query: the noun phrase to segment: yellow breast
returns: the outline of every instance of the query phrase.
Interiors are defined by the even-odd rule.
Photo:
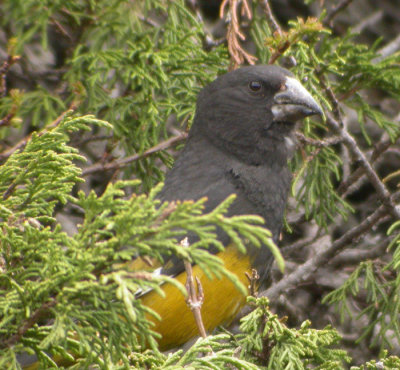
[[[198,335],[198,329],[194,319],[193,314],[187,304],[183,295],[176,287],[171,284],[166,283],[163,287],[165,298],[153,291],[149,292],[141,298],[143,304],[149,307],[160,315],[161,321],[158,320],[149,314],[147,318],[155,324],[153,330],[161,334],[162,338],[159,340],[160,350],[167,350],[183,344],[192,338]],[[226,277],[209,279],[197,265],[193,267],[193,276],[200,279],[204,293],[204,300],[201,311],[203,322],[206,330],[210,332],[219,325],[229,324],[243,306],[246,298],[230,280]],[[247,287],[248,281],[245,272],[250,272],[251,266],[248,256],[241,253],[234,247],[227,247],[225,251],[216,255],[224,261],[226,269],[236,274],[239,280]],[[184,285],[186,281],[186,273],[182,273],[175,278]]]

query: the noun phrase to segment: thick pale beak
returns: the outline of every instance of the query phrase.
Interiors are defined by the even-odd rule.
[[[286,80],[283,89],[274,96],[274,104],[272,107],[272,111],[275,122],[295,122],[306,117],[317,114],[322,116],[322,110],[318,104],[300,82],[294,78],[290,77],[286,77]]]

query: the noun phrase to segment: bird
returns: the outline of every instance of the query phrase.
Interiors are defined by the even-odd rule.
[[[228,209],[228,216],[251,214],[261,216],[272,235],[273,240],[277,242],[282,228],[284,213],[292,176],[287,164],[295,148],[293,133],[297,121],[312,115],[323,115],[318,103],[289,70],[273,65],[257,65],[243,67],[222,75],[201,90],[198,95],[194,119],[184,147],[165,177],[164,186],[157,198],[162,202],[207,199],[204,212],[210,212],[231,194],[235,194],[236,198]],[[147,292],[140,297],[142,303],[158,313],[162,320],[147,316],[153,323],[153,330],[162,336],[158,339],[160,350],[167,350],[180,346],[198,335],[198,326],[182,294],[173,284],[167,283],[162,286],[163,296],[154,291]],[[227,277],[209,279],[199,267],[195,265],[192,272],[201,282],[204,298],[201,309],[202,322],[209,333],[220,325],[228,325],[244,305],[246,297]],[[210,250],[224,262],[225,268],[234,273],[243,285],[249,284],[245,273],[257,269],[261,284],[267,280],[273,257],[266,245],[259,248],[249,245],[245,254],[241,253],[221,230],[217,230],[217,239],[225,245],[224,251]],[[162,274],[172,275],[183,285],[187,278],[182,261],[174,258],[161,269]],[[189,243],[194,241],[195,235],[188,235]]]
[[[275,65],[259,65],[240,68],[222,75],[201,90],[198,95],[195,114],[185,145],[171,169],[167,172],[163,187],[157,198],[162,202],[173,202],[206,198],[203,212],[210,212],[230,195],[235,193],[236,197],[228,209],[227,216],[251,214],[261,216],[272,235],[273,240],[277,242],[282,228],[284,212],[292,176],[287,164],[295,148],[293,134],[296,122],[311,115],[322,115],[322,110],[316,101],[290,71]],[[198,335],[197,323],[180,290],[169,282],[162,284],[163,296],[154,290],[142,292],[137,296],[141,303],[157,313],[161,320],[151,315],[146,316],[153,324],[152,330],[160,334],[158,341],[159,348],[164,351],[181,346]],[[224,276],[209,279],[198,265],[193,265],[193,274],[201,282],[204,298],[201,310],[202,320],[207,332],[212,332],[217,326],[229,324],[236,316],[245,303],[246,297],[231,280]],[[260,277],[260,285],[267,280],[272,261],[272,255],[267,247],[246,246],[246,253],[240,252],[222,230],[216,229],[216,236],[225,247],[223,251],[209,250],[223,261],[226,269],[235,274],[243,285],[249,284],[246,272],[256,269]],[[183,285],[187,278],[183,263],[177,258],[171,258],[160,268],[159,273],[172,276]],[[37,369],[37,357],[23,354],[17,358],[23,369]],[[143,268],[142,260],[138,258],[129,266],[131,270]],[[188,243],[195,241],[195,235],[188,234]]]

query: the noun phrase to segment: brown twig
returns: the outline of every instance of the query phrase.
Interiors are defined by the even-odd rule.
[[[315,158],[320,152],[322,148],[330,146],[336,144],[341,143],[342,139],[338,137],[335,137],[329,138],[325,140],[316,140],[305,136],[301,133],[300,132],[296,132],[295,134],[297,139],[305,144],[311,145],[315,147],[316,149],[311,152],[308,156],[305,156],[305,152],[304,150],[302,151],[303,157],[303,168]],[[297,172],[294,176],[296,177],[298,173]]]
[[[113,138],[113,135],[99,135],[95,136],[91,135],[90,136],[83,138],[74,143],[74,145],[81,146],[89,142],[109,140]]]
[[[17,108],[16,104],[15,106],[14,104],[11,108],[10,112],[2,119],[0,121],[0,127],[5,127],[11,125],[11,122],[15,115]]]
[[[162,224],[162,222],[166,219],[176,210],[177,206],[177,202],[176,201],[172,201],[168,203],[168,204],[163,210],[162,212],[157,218],[154,222],[154,227],[156,227]]]
[[[7,339],[1,342],[1,347],[4,348],[10,347],[19,342],[20,340],[27,331],[36,324],[41,317],[51,308],[55,306],[57,302],[54,298],[51,298],[50,301],[43,303],[42,306],[35,310],[29,318],[25,320],[21,326],[17,331],[17,333],[11,336]]]
[[[257,297],[258,295],[258,282],[260,277],[256,269],[252,269],[250,274],[247,272],[244,273],[249,281],[249,294],[254,297]]]
[[[51,21],[55,26],[58,31],[65,37],[69,39],[68,40],[72,42],[73,41],[73,37],[71,35],[61,23],[53,17],[50,17]]]
[[[195,14],[198,21],[202,26],[203,30],[203,44],[205,51],[209,51],[213,48],[222,44],[226,42],[226,37],[218,38],[220,39],[215,40],[213,35],[212,34],[206,26],[202,15],[200,7],[197,0],[188,0],[187,2],[191,9],[194,13]]]
[[[19,60],[20,60],[20,56],[17,56],[9,55],[0,68],[0,96],[3,97],[6,95],[6,77],[9,70],[11,66]]]
[[[303,159],[303,161],[302,168],[295,172],[293,176],[295,178],[297,178],[298,174],[305,168],[307,167],[309,163],[313,161],[315,157],[319,154],[322,148],[323,147],[316,147],[314,150],[307,155],[303,149],[301,152]]]
[[[229,3],[229,10],[227,18],[228,25],[227,34],[227,39],[228,49],[232,62],[232,69],[236,69],[240,65],[244,63],[245,61],[251,65],[253,65],[257,59],[257,58],[244,50],[240,44],[239,40],[244,41],[246,38],[240,29],[240,24],[238,16],[239,11],[238,10],[240,2],[242,5],[240,14],[250,20],[252,19],[252,14],[249,6],[247,0],[223,0],[220,7],[220,18],[223,19],[225,15],[225,11]]]
[[[203,322],[201,314],[201,307],[204,301],[204,294],[200,280],[196,277],[195,277],[197,288],[195,287],[193,273],[192,264],[188,261],[184,261],[185,270],[187,275],[187,279],[185,285],[188,295],[186,302],[193,314],[201,337],[206,338],[207,336],[205,328]],[[185,247],[189,247],[188,238],[186,237],[180,242],[181,246]]]
[[[118,159],[114,161],[107,163],[97,163],[82,170],[83,177],[96,172],[103,171],[112,170],[116,170],[128,165],[128,164],[133,162],[147,157],[159,151],[167,149],[176,145],[186,140],[188,134],[182,133],[178,135],[161,142],[158,144],[150,148],[144,152],[140,154],[135,154],[122,159]]]
[[[275,32],[280,36],[282,36],[283,33],[281,28],[275,18],[271,10],[268,0],[263,0],[261,3],[264,11],[267,17],[267,20],[270,26],[273,30]]]
[[[268,22],[275,36],[276,35],[282,37],[284,33],[278,23],[273,14],[268,0],[263,0],[261,3],[263,9],[266,16]],[[274,52],[271,56],[268,62],[268,64],[274,64],[277,59],[289,48],[290,44],[288,40],[280,46],[279,49]]]
[[[272,54],[268,62],[268,64],[274,64],[277,59],[290,47],[290,42],[288,41],[286,41],[281,47]]]
[[[341,142],[342,142],[342,138],[338,137],[334,137],[328,138],[324,140],[317,140],[307,137],[303,134],[300,132],[296,132],[295,134],[297,139],[305,144],[306,144],[320,148],[326,147],[337,144]]]

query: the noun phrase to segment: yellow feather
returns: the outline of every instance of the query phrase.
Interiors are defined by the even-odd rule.
[[[159,340],[160,350],[167,350],[183,344],[199,334],[197,326],[195,322],[193,314],[187,304],[183,295],[176,287],[171,284],[166,283],[162,288],[166,296],[164,297],[154,291],[149,292],[141,298],[143,304],[144,304],[159,314],[162,319],[161,322],[149,314],[148,319],[155,324],[153,330],[161,334],[162,338]],[[201,311],[203,322],[206,330],[210,332],[219,325],[226,325],[231,322],[245,303],[245,297],[238,289],[228,278],[224,276],[220,278],[215,277],[210,280],[196,264],[193,268],[193,277],[200,278],[204,293],[204,300]],[[239,280],[243,285],[247,286],[249,282],[244,272],[250,272],[251,268],[250,260],[248,256],[238,251],[236,247],[227,247],[225,251],[216,255],[223,260],[226,269],[236,274]],[[178,275],[175,279],[184,285],[186,281],[186,274],[185,272]]]

